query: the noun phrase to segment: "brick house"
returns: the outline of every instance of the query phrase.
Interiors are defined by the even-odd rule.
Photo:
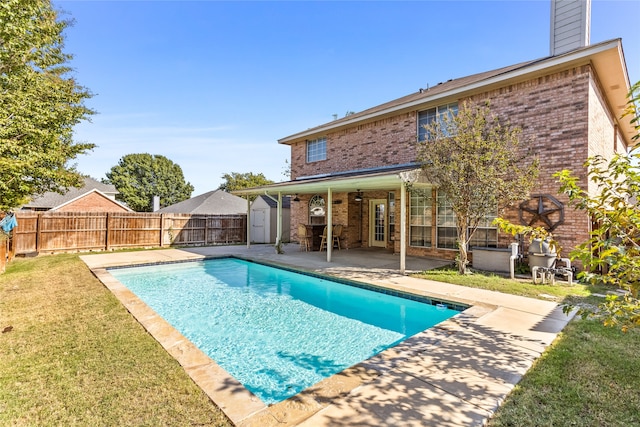
[[[63,194],[52,192],[47,192],[42,195],[35,197],[28,203],[22,206],[20,210],[34,211],[41,212],[45,211],[54,212],[132,212],[131,209],[115,200],[115,197],[118,192],[113,185],[104,184],[89,177],[85,177],[83,186],[79,188],[71,188]]]
[[[631,149],[634,130],[628,119],[620,120],[630,87],[621,40],[617,39],[589,45],[584,10],[578,10],[572,18],[576,28],[576,40],[561,40],[556,6],[570,4],[588,8],[588,1],[552,1],[551,53],[548,57],[444,82],[386,103],[283,138],[277,142],[291,147],[291,181],[240,191],[235,194],[295,195],[291,207],[291,237],[295,241],[298,224],[343,224],[345,244],[349,247],[380,247],[400,254],[401,271],[406,254],[454,259],[457,254],[454,215],[416,161],[416,141],[421,137],[422,125],[465,102],[481,103],[489,99],[492,112],[522,128],[522,138],[534,145],[540,159],[540,173],[531,196],[518,207],[500,214],[512,221],[545,225],[544,219],[552,224],[554,235],[566,252],[587,237],[592,225],[587,215],[568,206],[566,197],[558,194],[558,186],[551,174],[563,169],[571,169],[579,176],[583,186],[587,185],[584,163],[588,157],[599,154],[608,157]],[[476,233],[472,247],[505,247],[514,239],[497,231],[488,220]],[[407,192],[408,184],[423,191]],[[327,258],[330,262],[332,249],[328,248]]]

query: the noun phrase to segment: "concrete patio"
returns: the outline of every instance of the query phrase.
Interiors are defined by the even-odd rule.
[[[384,251],[357,249],[334,251],[331,263],[326,263],[326,253],[299,251],[297,244],[284,245],[284,254],[277,254],[272,245],[210,247],[83,255],[83,261],[137,319],[184,368],[191,377],[229,417],[238,426],[476,426],[484,425],[509,392],[570,320],[556,303],[414,278],[399,273],[399,256]],[[269,406],[265,405],[112,277],[105,268],[116,266],[177,261],[224,255],[235,255],[354,280],[452,302],[467,304],[471,307],[460,314],[318,384],[283,402]],[[441,260],[407,257],[406,264],[407,273],[438,267],[447,263]]]

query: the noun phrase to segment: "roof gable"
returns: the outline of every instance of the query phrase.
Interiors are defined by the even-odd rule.
[[[79,188],[70,188],[63,194],[55,192],[47,192],[39,196],[34,197],[31,201],[24,205],[23,208],[30,208],[49,209],[63,205],[93,190],[97,190],[110,199],[115,199],[115,196],[118,192],[114,185],[104,184],[90,177],[85,177],[83,186]]]
[[[580,65],[591,64],[595,69],[610,105],[615,109],[613,116],[619,117],[626,104],[630,85],[620,38],[576,49],[560,55],[546,57],[468,76],[449,80],[435,86],[421,89],[416,92],[345,117],[280,139],[279,143],[289,145],[306,140],[324,136],[328,133],[399,114],[428,108],[450,102],[511,84]],[[619,126],[629,145],[633,145],[631,139],[635,132],[628,120],[621,120]]]
[[[277,208],[277,202],[278,201],[273,198],[266,195],[259,195],[254,202],[254,203],[258,200],[262,200],[268,207],[273,208]],[[282,208],[286,209],[290,208],[290,200],[291,200],[290,196],[283,196],[282,199]]]
[[[157,212],[164,213],[180,213],[203,214],[246,214],[247,210],[247,200],[219,189],[217,190],[208,192],[158,210]]]
[[[113,209],[118,211],[133,212],[133,210],[121,203],[113,199],[97,189],[93,189],[76,197],[50,209],[52,211],[65,210],[81,200],[95,195],[102,199],[99,207],[84,206],[80,205],[75,211],[87,212],[89,211],[98,212],[109,211]],[[110,208],[105,208],[105,202]]]

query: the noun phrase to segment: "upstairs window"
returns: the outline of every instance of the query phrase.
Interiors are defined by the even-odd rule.
[[[307,155],[306,155],[308,163],[326,160],[326,139],[325,137],[312,140],[308,140],[306,149]]]
[[[452,103],[421,111],[418,114],[418,140],[421,141],[427,140],[429,137],[424,125],[429,125],[437,120],[442,123],[444,115],[449,115],[451,117],[456,115],[458,111],[458,103]]]

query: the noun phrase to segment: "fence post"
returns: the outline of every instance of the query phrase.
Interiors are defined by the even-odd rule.
[[[107,252],[110,248],[109,230],[110,218],[110,213],[106,212],[105,227],[105,249]]]
[[[0,273],[4,273],[5,269],[6,269],[6,265],[8,262],[7,252],[6,248],[7,248],[8,239],[5,241],[0,239]]]
[[[36,221],[36,229],[35,248],[36,254],[39,254],[41,242],[41,234],[42,218],[42,214],[37,214]]]
[[[208,246],[208,239],[209,223],[210,215],[208,214],[209,215],[205,215],[205,219],[204,238],[204,246]]]
[[[160,248],[164,247],[164,215],[162,212],[160,215],[160,227],[159,244]]]

